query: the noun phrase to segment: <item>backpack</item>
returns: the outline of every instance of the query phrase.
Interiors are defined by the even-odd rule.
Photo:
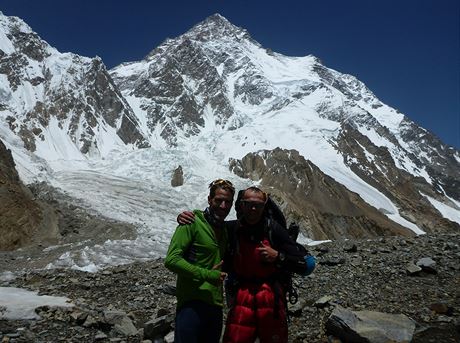
[[[284,215],[278,205],[269,197],[268,197],[265,209],[265,216],[267,219],[266,229],[269,240],[272,244],[273,240],[271,237],[271,228],[270,221],[276,221],[280,226],[288,231],[288,234],[293,241],[296,242],[300,231],[300,227],[294,222],[290,223],[289,228]],[[282,281],[285,287],[287,294],[287,299],[292,306],[298,302],[298,292],[294,286],[293,277],[293,273],[285,270],[282,270]]]

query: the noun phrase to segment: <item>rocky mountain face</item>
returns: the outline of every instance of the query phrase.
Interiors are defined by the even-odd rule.
[[[228,88],[223,74],[235,71],[239,67],[234,65],[233,54],[244,56],[238,43],[246,34],[243,30],[236,28],[221,16],[215,15],[194,27],[191,31],[176,39],[169,39],[151,52],[143,61],[122,65],[111,70],[111,75],[125,97],[129,100],[135,98],[140,102],[139,108],[146,116],[146,126],[151,134],[157,133],[170,145],[175,145],[178,135],[182,134],[186,137],[196,134],[205,123],[204,117],[209,113],[214,115],[215,123],[230,130],[238,125],[238,121],[229,119],[234,116],[235,110],[231,100],[228,96]],[[214,49],[205,45],[220,39],[227,40],[232,46],[232,55],[219,49]],[[251,93],[246,93],[244,89],[236,88],[235,95],[244,94],[249,97]],[[224,66],[224,71],[218,69],[220,65]]]
[[[405,118],[400,125],[401,129],[401,137],[411,149],[411,156],[416,157],[414,160],[418,162],[419,167],[424,166],[431,179],[436,190],[446,194],[454,199],[458,200],[460,196],[459,165],[459,151],[452,147],[447,146],[431,133]]]
[[[58,131],[72,143],[81,154],[98,155],[105,152],[105,145],[113,146],[115,137],[124,144],[131,144],[139,147],[148,146],[139,130],[136,118],[110,77],[102,61],[98,58],[91,59],[68,53],[60,53],[45,42],[21,20],[15,17],[7,17],[0,13],[0,28],[2,32],[2,44],[0,52],[0,72],[1,80],[0,103],[0,114],[2,119],[7,121],[10,129],[21,138],[26,148],[34,153],[39,145],[54,146],[53,136],[59,135]],[[66,147],[50,148],[52,153],[65,155]],[[43,155],[47,153],[39,149],[38,153]],[[111,138],[106,132],[114,132]]]
[[[173,145],[182,137],[189,137],[202,132],[210,116],[216,125],[227,131],[253,125],[255,116],[281,115],[292,106],[300,107],[299,111],[314,110],[318,119],[338,125],[334,137],[324,137],[325,144],[329,144],[343,157],[343,162],[354,174],[385,195],[400,208],[400,215],[425,231],[458,229],[459,225],[443,217],[425,196],[459,209],[448,197],[459,200],[460,156],[459,151],[445,145],[429,132],[419,127],[402,114],[382,103],[366,86],[351,75],[345,75],[323,66],[319,60],[311,56],[296,64],[289,58],[264,49],[243,29],[234,26],[218,14],[208,18],[180,37],[167,40],[147,56],[143,61],[122,65],[111,70],[111,75],[130,104],[141,103],[139,109],[147,118],[147,130],[152,135],[160,135],[168,145]],[[365,218],[369,211],[355,213],[350,217],[348,212],[322,211],[333,216],[328,220],[319,220],[312,212],[305,216],[304,207],[297,204],[308,202],[310,196],[297,190],[296,197],[285,195],[283,201],[299,217],[310,217],[311,224],[304,223],[310,228],[320,223],[317,233],[309,232],[314,237],[334,237],[338,234],[358,236],[368,232],[381,232],[381,226],[362,222],[350,224],[358,218]],[[236,175],[247,178],[251,174],[264,175],[264,184],[278,191],[292,188],[286,186],[292,181],[286,174],[293,170],[289,168],[282,172],[265,168],[264,172],[248,168],[244,162],[244,166]],[[341,184],[335,183],[327,194],[350,209],[357,207],[350,196],[338,199],[333,194],[340,193]],[[290,64],[298,68],[296,76],[286,82],[278,81],[285,70],[272,70]],[[286,160],[286,155],[273,150],[269,158],[282,169]],[[394,233],[404,231],[398,224],[382,230]],[[259,141],[278,140],[277,135],[263,138]],[[291,167],[296,165],[297,161],[290,161]],[[310,128],[303,127],[307,136]],[[308,158],[304,151],[300,151],[304,158]],[[296,167],[305,166],[304,160]],[[322,130],[332,130],[326,125]]]
[[[366,237],[392,235],[412,235],[411,231],[389,219],[385,210],[369,206],[358,194],[351,192],[345,187],[324,173],[310,161],[305,160],[296,150],[277,149],[248,154],[240,160],[230,160],[230,169],[241,177],[257,181],[277,199],[289,220],[294,221],[304,228],[308,236],[318,240],[327,239],[338,239],[342,237]],[[422,178],[418,178],[395,167],[393,161],[385,150],[379,152],[376,146],[373,154],[375,158],[372,166],[369,165],[362,149],[363,145],[372,146],[368,139],[355,130],[341,136],[340,144],[344,145],[344,151],[350,151],[354,146],[357,150],[343,157],[349,158],[350,164],[355,173],[387,196],[402,209],[401,213],[410,221],[415,223],[426,232],[443,232],[460,229],[459,224],[443,217],[420,193],[440,198],[433,187]],[[365,171],[374,171],[371,178]],[[357,143],[353,139],[361,139],[366,141]]]
[[[343,125],[337,144],[342,153],[345,163],[350,166],[354,173],[391,199],[400,209],[399,213],[408,220],[416,224],[420,228],[427,232],[454,230],[458,230],[460,225],[445,218],[431,204],[424,195],[427,195],[442,202],[451,203],[436,182],[430,185],[425,178],[415,176],[402,169],[398,168],[388,151],[377,146],[357,130],[347,125]],[[449,170],[456,162],[447,155],[445,165]],[[453,180],[449,183],[450,194],[456,197],[456,191],[450,188],[457,182]],[[373,159],[368,159],[366,155],[369,151],[373,155]],[[437,180],[442,183],[444,179]]]
[[[86,210],[73,204],[73,199],[45,184],[34,184],[26,186],[21,181],[15,168],[15,163],[10,152],[0,139],[0,251],[8,251],[21,248],[21,256],[28,256],[24,266],[44,268],[46,264],[73,248],[67,246],[67,245],[87,240],[94,244],[100,244],[104,242],[107,236],[111,236],[115,239],[125,239],[134,238],[134,226],[118,222],[90,213]],[[43,254],[42,248],[59,243],[61,246]],[[7,266],[3,265],[0,270],[6,270]]]
[[[401,217],[425,232],[458,230],[459,224],[446,218],[432,202],[458,213],[460,197],[460,152],[445,145],[433,135],[396,110],[384,104],[359,80],[326,67],[315,56],[287,57],[264,48],[243,29],[235,26],[216,13],[177,38],[166,40],[141,61],[121,64],[108,72],[100,58],[91,59],[68,53],[62,54],[51,47],[18,18],[0,16],[1,40],[0,53],[0,117],[7,125],[8,134],[19,137],[28,150],[45,159],[69,159],[77,153],[83,159],[104,156],[114,148],[140,148],[149,146],[159,150],[205,151],[210,157],[231,168],[240,177],[262,182],[281,202],[289,217],[300,222],[312,238],[363,237],[385,234],[410,234],[405,228],[390,219],[390,215]],[[367,205],[357,194],[362,186],[384,195],[395,207],[394,213]],[[183,179],[173,185],[186,184],[194,170],[183,170]],[[360,185],[357,190],[349,188],[358,178]]]
[[[0,141],[0,246],[0,250],[12,250],[31,243],[34,238],[39,241],[46,240],[50,236],[54,236],[57,230],[57,216],[50,208],[46,208],[36,201],[30,190],[20,181],[10,150],[6,149],[5,145]]]
[[[359,238],[392,235],[401,235],[412,236],[413,232],[395,223],[379,211],[362,200],[358,194],[351,192],[332,178],[326,175],[310,161],[305,160],[296,150],[290,150],[274,149],[276,150],[249,154],[240,160],[231,160],[230,165],[231,170],[241,177],[259,181],[262,187],[270,192],[272,197],[279,203],[288,220],[295,222],[303,228],[307,236],[317,240],[338,239],[342,237]]]

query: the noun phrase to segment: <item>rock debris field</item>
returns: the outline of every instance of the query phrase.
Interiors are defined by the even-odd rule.
[[[299,294],[299,301],[290,307],[289,342],[378,342],[380,335],[388,335],[385,341],[437,342],[460,342],[460,234],[421,235],[414,238],[390,237],[368,240],[353,240],[329,242],[308,248],[317,257],[318,267],[311,276],[304,278],[295,276],[294,280]],[[38,270],[21,270],[16,277],[4,273],[0,283],[0,287],[16,287],[38,292],[39,295],[50,295],[68,298],[73,306],[42,306],[35,309],[36,318],[27,320],[0,319],[0,339],[4,342],[172,342],[175,305],[174,289],[175,275],[164,268],[162,259],[149,261],[111,267],[95,273],[90,273],[66,269]],[[352,326],[353,319],[360,318],[364,324],[370,318],[381,327],[367,334]],[[2,266],[7,265],[10,258],[12,267],[17,254],[1,253]],[[0,308],[0,315],[6,313],[6,308]]]

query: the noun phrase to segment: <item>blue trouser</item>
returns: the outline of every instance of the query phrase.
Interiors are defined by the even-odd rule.
[[[175,334],[174,343],[200,343],[204,342],[209,343],[214,343],[219,342],[221,334],[223,318],[222,307],[214,305],[210,305],[201,301],[196,300],[185,303],[181,308],[177,309],[175,323]]]

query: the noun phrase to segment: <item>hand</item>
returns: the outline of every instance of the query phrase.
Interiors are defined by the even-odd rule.
[[[272,263],[275,262],[278,256],[278,251],[274,249],[268,245],[266,245],[262,242],[260,242],[260,247],[256,248],[262,258],[263,261]]]
[[[227,276],[227,273],[223,272],[220,272],[220,275],[219,280],[222,284]],[[217,264],[212,267],[212,270],[220,270],[220,268],[221,268],[223,264],[223,260],[221,261]]]
[[[220,261],[220,262],[212,267],[212,270],[220,270],[220,268],[221,268],[223,264],[223,260]]]
[[[184,211],[178,215],[177,219],[176,219],[179,224],[182,225],[192,224],[195,220],[195,216],[193,212],[189,211]]]

